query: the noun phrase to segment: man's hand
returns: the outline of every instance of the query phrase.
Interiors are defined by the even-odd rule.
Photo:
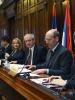
[[[5,59],[8,59],[10,55],[7,53],[5,53]]]
[[[47,69],[39,69],[32,72],[34,74],[46,74],[47,73]]]
[[[10,64],[17,64],[17,61],[11,61]]]
[[[55,76],[54,75],[50,76],[48,79],[44,79],[43,82],[46,83],[51,82],[55,79],[62,79],[61,76]]]
[[[36,66],[34,65],[25,65],[26,68],[30,70],[32,70],[36,69]]]
[[[67,80],[64,80],[60,77],[62,76],[52,76],[50,77],[49,77],[48,81],[52,84],[59,86],[65,86],[67,82]]]
[[[52,76],[54,75],[50,76],[48,80],[49,80],[50,83],[53,79],[62,79],[61,76]]]

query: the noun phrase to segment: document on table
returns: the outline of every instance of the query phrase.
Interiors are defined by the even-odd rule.
[[[18,73],[30,72],[29,73],[32,71],[27,69],[23,66],[25,65],[14,64],[10,64],[10,68],[9,75],[10,73],[13,77],[14,76]]]
[[[65,86],[67,82],[67,80],[57,79],[55,79],[51,81],[51,84],[54,84],[60,86]]]
[[[48,88],[53,87],[61,87],[65,86],[67,81],[63,81],[62,79],[54,79],[53,81],[49,82],[43,83],[43,80],[46,79],[48,80],[48,78],[39,78],[35,79],[32,79],[30,80],[40,85],[42,85]]]
[[[35,79],[31,79],[31,81],[36,82],[34,83],[41,84],[41,86],[44,79],[49,79],[47,78],[37,78]]]
[[[38,84],[46,87],[47,88],[54,87],[54,85],[46,84],[45,85],[42,83],[44,79],[49,79],[47,78],[39,78],[35,79],[32,79],[30,80]]]
[[[25,68],[22,69],[21,67],[20,70],[19,68],[17,73],[21,73],[28,72],[30,73],[32,71]]]
[[[27,65],[14,64],[10,64],[10,72],[12,73],[13,72],[15,76],[17,73],[22,73],[19,75],[24,75],[24,72],[29,73],[30,73],[30,76],[33,77],[38,77],[39,75],[31,73],[31,70],[29,70],[26,68],[24,67]]]

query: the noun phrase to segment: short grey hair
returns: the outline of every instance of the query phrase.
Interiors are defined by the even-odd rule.
[[[56,30],[55,32],[54,30],[54,37],[60,37],[60,32]]]
[[[35,37],[34,33],[28,33],[24,35],[24,37],[28,35],[33,39],[35,39]]]

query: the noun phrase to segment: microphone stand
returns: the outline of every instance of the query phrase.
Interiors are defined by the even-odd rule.
[[[29,56],[28,55],[24,65],[19,73],[17,73],[15,77],[20,76],[20,74],[23,74],[23,78],[26,79],[30,79],[30,72],[22,72],[25,67],[27,61]]]

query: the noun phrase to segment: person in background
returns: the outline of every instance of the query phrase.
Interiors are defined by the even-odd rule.
[[[10,43],[10,38],[6,35],[2,37],[1,40],[1,48],[2,52],[0,52],[2,56],[3,57],[0,57],[4,59],[5,57],[6,52],[7,54],[11,54],[12,50],[12,47]]]
[[[12,51],[10,55],[6,55],[8,54],[4,55],[7,57],[8,61],[10,61],[10,63],[12,63],[17,64],[15,63],[21,64],[21,62],[24,58],[25,53],[24,52],[22,48],[21,40],[18,38],[14,38],[12,41]]]
[[[37,71],[36,69],[33,73],[37,74],[41,74],[56,75],[61,75],[61,76],[66,78],[69,74],[71,70],[72,61],[73,61],[72,55],[70,51],[66,48],[62,46],[59,42],[60,34],[57,30],[58,29],[52,29],[48,31],[47,30],[45,37],[46,44],[48,45],[49,49],[47,54],[46,61],[45,63],[41,65],[41,64],[37,66],[36,67]]]
[[[29,65],[27,67],[31,65],[34,65],[35,67],[35,65],[44,63],[46,58],[47,50],[44,46],[40,44],[38,45],[36,45],[35,41],[35,37],[33,33],[27,33],[29,34],[25,34],[24,39],[26,48],[25,49],[25,57],[24,64]]]
[[[0,59],[3,59],[4,57],[4,49],[1,45],[0,43]]]

